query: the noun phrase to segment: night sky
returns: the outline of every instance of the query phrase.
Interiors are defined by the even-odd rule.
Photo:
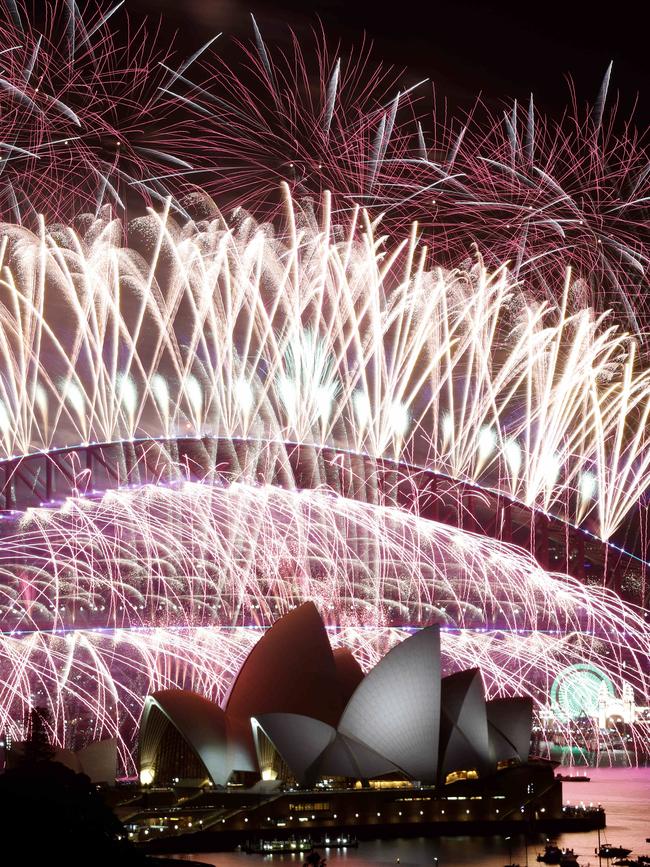
[[[570,95],[566,75],[572,75],[580,104],[594,100],[609,60],[614,60],[611,94],[620,93],[621,117],[628,116],[636,104],[635,122],[640,129],[650,124],[650,68],[647,31],[641,14],[645,4],[624,2],[610,4],[586,3],[487,3],[452,0],[446,3],[399,0],[392,5],[364,0],[321,0],[313,3],[294,0],[156,0],[127,0],[126,5],[131,11],[164,15],[166,31],[178,29],[178,47],[191,49],[217,32],[245,39],[251,35],[249,12],[254,13],[266,40],[277,45],[287,41],[287,24],[303,35],[321,20],[332,42],[341,39],[344,46],[359,45],[365,33],[374,43],[377,58],[401,67],[408,66],[413,81],[427,76],[435,83],[438,96],[448,98],[452,106],[469,108],[478,93],[492,107],[508,96],[526,101],[532,89],[537,107],[554,112],[561,111]]]

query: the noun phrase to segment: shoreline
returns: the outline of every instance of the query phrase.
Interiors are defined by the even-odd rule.
[[[585,816],[573,816],[526,821],[439,821],[433,822],[376,824],[364,826],[352,826],[342,825],[336,829],[336,834],[349,835],[360,842],[425,837],[483,837],[526,834],[558,836],[562,834],[587,832],[606,828],[606,814],[604,810],[586,811]],[[190,854],[209,851],[214,852],[232,852],[255,841],[274,839],[279,840],[289,840],[301,836],[289,830],[276,830],[272,835],[267,831],[254,832],[250,830],[204,831],[136,843],[137,848],[144,853],[177,854]],[[332,827],[309,826],[303,838],[318,839],[332,834]]]

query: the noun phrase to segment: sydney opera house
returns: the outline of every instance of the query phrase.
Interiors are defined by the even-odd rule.
[[[140,782],[153,793],[189,791],[185,808],[198,797],[208,813],[202,813],[201,828],[224,834],[247,830],[353,826],[377,824],[382,817],[401,824],[424,821],[491,821],[556,818],[561,814],[561,791],[549,763],[529,758],[533,702],[517,696],[486,701],[480,671],[474,668],[443,677],[438,626],[418,630],[393,647],[365,676],[348,648],[332,649],[324,623],[313,603],[305,603],[277,620],[246,658],[223,708],[194,692],[179,690],[163,690],[147,697],[139,731]],[[150,801],[143,822],[152,822]],[[162,832],[159,816],[152,827]]]
[[[347,648],[332,651],[323,622],[313,603],[306,603],[278,620],[251,651],[236,679],[224,709],[202,697],[187,691],[162,691],[147,698],[140,729],[140,776],[143,783],[167,784],[183,779],[223,786],[238,772],[256,775],[266,781],[279,780],[309,787],[324,779],[368,780],[387,777],[433,784],[463,778],[482,778],[507,765],[527,762],[532,724],[532,702],[525,698],[507,698],[486,702],[479,669],[468,670],[441,678],[440,637],[437,625],[422,629],[391,649],[366,676]]]

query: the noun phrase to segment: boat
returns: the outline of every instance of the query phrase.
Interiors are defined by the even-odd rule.
[[[640,855],[637,857],[637,861],[641,864],[646,864],[650,865],[650,855]]]
[[[621,859],[627,857],[632,851],[631,849],[620,846],[615,846],[605,843],[595,850],[595,853],[598,857],[608,859],[617,858]]]
[[[584,774],[579,774],[573,775],[565,774],[559,773],[561,774],[556,774],[555,779],[562,782],[569,782],[573,783],[580,782],[590,782],[590,777]]]
[[[302,838],[300,839],[290,838],[288,839],[256,840],[246,844],[244,851],[248,854],[277,854],[303,852],[310,852],[313,848],[313,844],[310,838]]]
[[[559,865],[561,862],[563,851],[555,842],[549,842],[545,847],[544,852],[537,855],[537,861],[540,862],[553,865]]]
[[[257,840],[247,842],[243,849],[248,854],[264,854],[262,855],[308,853],[316,849],[333,848],[340,849],[355,848],[359,845],[357,838],[347,834],[316,839],[306,837],[297,839],[293,837],[287,839]]]
[[[553,865],[560,865],[560,867],[579,867],[577,857],[575,851],[567,848],[563,849],[558,847],[556,843],[552,842],[546,845],[544,852],[537,855],[537,861],[540,862]]]

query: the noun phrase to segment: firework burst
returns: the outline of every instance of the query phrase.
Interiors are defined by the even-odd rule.
[[[362,211],[356,211],[345,228],[333,221],[328,195],[320,215],[288,205],[285,229],[265,227],[247,217],[231,228],[222,218],[179,226],[167,212],[135,220],[129,231],[132,247],[123,246],[123,229],[114,221],[96,221],[83,238],[71,230],[39,233],[7,227],[0,258],[5,267],[0,306],[0,443],[6,458],[76,444],[186,435],[268,440],[325,446],[406,462],[508,494],[526,505],[591,528],[607,540],[638,501],[650,478],[648,427],[650,374],[637,363],[635,342],[605,317],[567,311],[568,282],[560,309],[526,301],[504,267],[490,273],[480,260],[470,271],[446,272],[433,266],[415,231],[402,241],[385,245],[378,229]]]
[[[572,104],[560,118],[548,117],[535,108],[532,95],[527,107],[514,103],[498,117],[478,105],[474,117],[456,125],[454,134],[440,123],[432,138],[431,156],[426,146],[410,160],[412,176],[391,179],[388,165],[385,206],[388,212],[402,211],[429,224],[441,259],[457,264],[466,253],[468,242],[473,240],[489,263],[509,261],[515,274],[536,297],[557,299],[566,268],[573,269],[573,309],[591,305],[600,310],[614,307],[637,333],[644,331],[645,301],[649,263],[648,203],[650,199],[649,153],[646,140],[636,132],[631,121],[623,122],[617,117],[617,106],[606,108],[612,67],[608,69],[596,102],[581,112],[574,93]],[[403,162],[394,169],[398,175],[404,171]]]
[[[335,643],[349,644],[367,667],[404,633],[402,625],[442,624],[445,669],[480,665],[490,695],[530,694],[541,711],[553,680],[575,662],[598,664],[619,691],[627,681],[640,697],[647,694],[650,633],[640,610],[624,603],[612,593],[559,574],[548,574],[524,551],[390,507],[354,501],[326,490],[298,491],[238,482],[222,485],[196,483],[109,492],[98,498],[71,498],[61,508],[31,510],[15,522],[14,535],[5,533],[0,548],[0,622],[4,633],[0,643],[0,724],[14,730],[34,696],[51,704],[57,717],[57,738],[116,736],[127,768],[131,736],[147,691],[173,686],[193,688],[221,700],[247,652],[266,626],[297,604],[312,599],[323,613]],[[84,720],[84,732],[65,731],[69,716]],[[642,720],[635,733],[634,749],[641,749],[647,733]],[[576,736],[565,726],[569,742]]]
[[[83,17],[74,3],[47,3],[40,14],[32,14],[26,3],[9,1],[0,4],[0,216],[17,224],[36,225],[41,214],[48,221],[69,223],[83,213],[95,214],[104,206],[121,214],[129,204],[137,211],[152,202],[161,203],[173,192],[177,209],[181,198],[192,189],[190,181],[200,173],[198,113],[186,109],[180,99],[170,92],[168,85],[190,67],[194,58],[183,60],[175,57],[172,47],[162,44],[159,29],[135,24],[125,16],[120,3],[112,7],[91,7]]]
[[[0,543],[0,726],[20,737],[20,720],[36,701],[50,702],[59,743],[116,735],[125,768],[144,695],[153,689],[187,686],[220,700],[260,630],[294,605],[311,598],[320,606],[337,642],[348,643],[366,666],[412,626],[440,622],[447,669],[481,666],[489,695],[531,694],[540,706],[554,679],[577,661],[598,663],[620,692],[625,682],[646,697],[650,639],[642,612],[606,591],[545,570],[515,547],[420,516],[395,494],[402,482],[417,487],[420,470],[495,493],[610,539],[647,491],[650,480],[650,373],[639,363],[637,342],[602,310],[619,303],[634,331],[643,331],[647,251],[648,154],[644,142],[607,112],[608,74],[595,107],[552,122],[529,104],[496,117],[480,109],[459,125],[435,112],[428,132],[415,87],[372,61],[366,49],[351,55],[330,50],[320,33],[310,61],[294,37],[286,53],[268,46],[256,25],[240,65],[214,56],[214,39],[182,61],[141,28],[115,28],[120,5],[79,16],[74,3],[50,4],[41,20],[13,1],[0,10],[0,214],[7,220],[0,233],[0,444],[6,509],[26,458],[107,444],[99,456],[111,485],[119,485],[130,442],[136,438],[159,485],[92,494],[92,468],[70,472],[71,498],[3,519]],[[203,483],[164,485],[183,474],[174,463],[174,442],[195,437],[208,463]],[[129,222],[114,214],[152,202],[163,206]],[[640,720],[634,750],[648,737],[647,720]],[[215,203],[236,210],[226,220]]]
[[[650,197],[647,142],[629,121],[620,120],[615,102],[609,109],[610,65],[595,103],[581,111],[574,90],[569,107],[560,118],[546,116],[536,108],[532,96],[525,107],[515,102],[497,114],[478,102],[467,117],[454,116],[443,102],[429,114],[426,82],[399,86],[403,76],[372,63],[364,51],[342,54],[330,51],[324,38],[317,38],[315,51],[308,51],[294,37],[288,53],[271,50],[256,27],[253,44],[241,47],[242,62],[228,66],[219,58],[211,71],[209,92],[194,88],[194,96],[206,114],[211,147],[225,168],[204,180],[212,196],[271,217],[278,210],[277,183],[287,181],[295,198],[319,198],[325,188],[333,193],[334,213],[353,210],[358,204],[383,217],[383,226],[399,237],[416,219],[435,250],[438,263],[453,269],[468,259],[475,244],[491,267],[510,261],[515,274],[537,298],[558,300],[568,266],[574,270],[572,310],[591,305],[602,310],[614,306],[636,333],[644,332],[645,296],[650,258],[647,214]]]
[[[286,182],[296,200],[320,200],[325,190],[330,191],[335,215],[366,207],[397,238],[417,219],[441,265],[452,268],[465,264],[476,246],[491,268],[508,262],[533,296],[555,302],[562,294],[567,266],[574,269],[569,309],[615,307],[635,333],[644,333],[649,238],[647,212],[650,179],[647,142],[609,106],[610,68],[594,105],[580,111],[575,97],[562,118],[547,117],[533,105],[511,105],[499,116],[478,103],[469,117],[454,117],[445,106],[429,114],[426,82],[403,84],[404,75],[375,61],[364,45],[357,51],[332,50],[321,31],[308,51],[292,33],[287,50],[268,45],[253,20],[253,42],[235,46],[239,57],[228,60],[217,52],[216,36],[187,59],[176,58],[171,48],[150,48],[160,41],[143,26],[115,25],[124,15],[119,7],[99,8],[82,18],[69,4],[51,6],[41,21],[20,4],[8,3],[1,8],[0,77],[0,213],[11,221],[34,225],[40,213],[49,221],[69,222],[82,213],[96,214],[103,204],[118,212],[172,196],[172,207],[180,214],[214,214],[216,207],[243,207],[262,219],[273,219],[283,208],[279,185]]]

